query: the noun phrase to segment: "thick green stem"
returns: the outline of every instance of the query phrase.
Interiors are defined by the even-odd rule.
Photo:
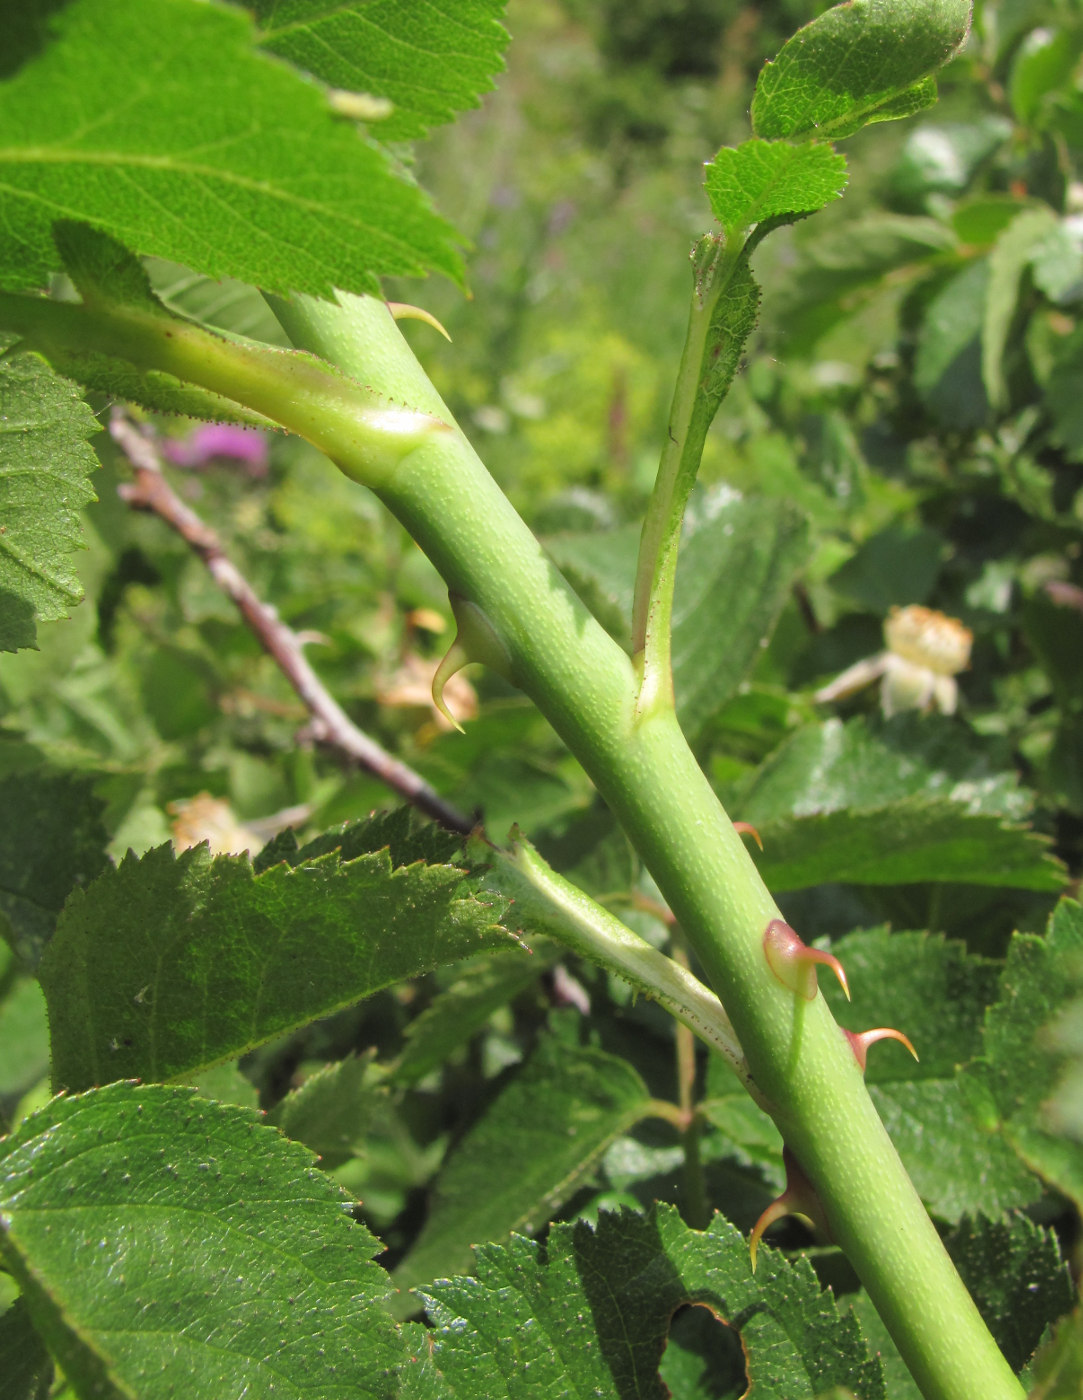
[[[87,345],[96,320],[110,352],[141,367],[164,370],[244,404],[309,437],[350,475],[373,488],[428,553],[454,593],[477,608],[508,658],[509,672],[564,738],[640,851],[729,1014],[757,1088],[819,1196],[834,1237],[848,1254],[928,1400],[1019,1400],[1024,1393],[997,1349],[953,1267],[873,1107],[853,1053],[821,996],[806,1002],[785,987],[768,966],[762,939],[777,909],[667,707],[639,709],[639,681],[631,661],[582,606],[459,432],[380,301],[344,297],[341,305],[304,300],[276,308],[294,343],[324,356],[353,378],[317,373],[306,361],[273,360],[190,328],[168,335],[149,319],[35,302],[23,322],[11,318],[28,299],[0,296],[0,324],[22,331],[27,319],[37,325],[36,343],[77,333]],[[372,389],[380,402],[406,405],[415,422],[411,433],[387,434],[374,418]]]
[[[833,1235],[847,1252],[928,1400],[1018,1400],[1024,1393],[991,1338],[939,1239],[874,1109],[852,1051],[821,996],[807,1003],[785,988],[768,967],[763,948],[764,929],[779,912],[668,710],[637,711],[637,679],[623,653],[581,607],[473,452],[457,436],[423,442],[376,490],[441,570],[451,589],[476,603],[508,650],[517,683],[532,697],[575,753],[634,842],[693,946],[730,1017],[760,1093],[770,1102],[780,1130],[820,1195]],[[382,391],[451,421],[382,304],[350,298],[337,307],[307,299],[276,308],[290,338]]]

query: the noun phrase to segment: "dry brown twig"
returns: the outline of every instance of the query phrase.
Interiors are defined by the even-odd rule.
[[[162,472],[160,455],[151,432],[136,426],[121,409],[113,409],[109,431],[133,469],[134,481],[118,486],[120,497],[133,508],[153,512],[175,530],[201,559],[217,585],[235,603],[250,629],[270,654],[312,717],[307,734],[373,774],[401,797],[447,829],[468,834],[476,823],[448,803],[420,776],[356,726],[328,692],[304,656],[302,639],[279,618],[275,609],[262,601],[226,554],[216,533],[172,491]]]

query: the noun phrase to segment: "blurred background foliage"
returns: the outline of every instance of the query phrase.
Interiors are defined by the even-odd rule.
[[[1078,880],[1083,852],[1083,14],[1075,0],[980,0],[967,49],[942,75],[940,104],[914,120],[872,126],[844,144],[852,176],[845,199],[760,245],[763,320],[707,445],[684,578],[689,646],[678,681],[694,742],[733,816],[757,821],[766,844],[764,874],[807,939],[882,925],[947,933],[984,957],[1001,957],[1013,927],[1040,931],[1064,882]],[[751,87],[766,56],[825,5],[788,0],[510,0],[508,72],[483,106],[405,157],[472,245],[469,298],[450,285],[400,285],[388,295],[425,304],[451,332],[450,346],[417,322],[404,330],[493,473],[608,627],[625,628],[639,521],[653,480],[691,291],[687,251],[709,222],[700,169],[719,147],[745,139]],[[105,441],[81,568],[88,596],[71,621],[41,629],[41,649],[0,663],[0,777],[48,763],[92,778],[115,855],[169,839],[174,805],[207,791],[249,824],[299,806],[313,831],[389,804],[387,792],[304,741],[304,710],[197,561],[158,520],[132,514],[115,494],[125,470]],[[516,820],[555,863],[660,944],[671,936],[651,886],[575,764],[526,701],[488,673],[471,673],[480,709],[462,737],[440,725],[419,684],[451,639],[446,593],[433,569],[386,512],[301,443],[272,439],[267,468],[211,458],[172,475],[262,596],[312,639],[309,657],[350,715],[464,808],[482,812],[497,839]],[[498,990],[444,1069],[391,1094],[371,1065],[355,1076],[368,1143],[331,1159],[394,1251],[416,1233],[424,1183],[546,1024],[558,1040],[593,1039],[634,1063],[655,1095],[674,1096],[672,1024],[594,968]],[[693,1183],[671,1126],[655,1122],[615,1145],[574,1207],[687,1195],[720,1203],[746,1229],[779,1180],[777,1142],[701,1067],[699,1089],[715,1107],[702,1140],[707,1187]],[[880,653],[889,609],[917,604],[949,614],[974,634],[957,713],[884,715],[875,685],[820,704],[815,692],[855,663]],[[470,972],[459,969],[376,999],[306,1034],[259,1052],[213,1092],[273,1102],[315,1064],[371,1048],[392,1063],[413,1020]],[[274,338],[274,322],[249,288],[206,284],[164,265],[154,275],[177,304],[218,324]],[[0,1009],[18,1020],[20,1059],[0,1086],[9,1111],[41,1073],[29,992]],[[966,821],[980,844],[1000,835],[966,864]],[[589,993],[590,1029],[573,1025]]]

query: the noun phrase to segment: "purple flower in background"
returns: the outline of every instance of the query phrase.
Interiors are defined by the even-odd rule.
[[[201,468],[214,459],[226,459],[242,465],[252,477],[264,477],[268,472],[268,436],[260,430],[227,424],[202,424],[184,439],[166,439],[162,445],[163,456],[174,465],[190,468]]]

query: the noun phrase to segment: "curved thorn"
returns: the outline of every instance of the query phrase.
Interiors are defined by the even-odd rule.
[[[879,1040],[893,1039],[904,1045],[917,1062],[920,1058],[908,1037],[903,1033],[893,1028],[880,1027],[859,1033],[845,1031],[860,1069],[865,1072],[868,1048]]]
[[[768,1228],[779,1219],[789,1215],[799,1216],[830,1239],[831,1237],[823,1211],[815,1191],[793,1153],[784,1144],[782,1154],[786,1175],[786,1187],[782,1194],[768,1205],[756,1222],[749,1237],[750,1260],[753,1273],[756,1269],[759,1242]]]
[[[764,937],[764,948],[769,967],[775,975],[787,988],[809,1001],[814,1000],[817,993],[816,965],[828,966],[836,975],[848,1000],[850,995],[847,977],[838,959],[828,952],[808,947],[791,926],[781,919],[774,919],[768,924]]]
[[[407,319],[416,319],[424,322],[434,328],[450,342],[452,338],[440,321],[431,313],[424,309],[407,303],[395,302],[387,302],[388,309],[396,321]]]
[[[432,700],[437,709],[459,733],[465,733],[464,729],[449,709],[444,699],[444,689],[448,681],[473,659],[467,653],[457,637],[440,662],[433,677],[432,686]]]
[[[749,1237],[749,1249],[752,1273],[756,1272],[759,1243],[768,1228],[778,1220],[791,1213],[788,1191],[781,1196],[772,1201],[761,1214],[754,1225]]]
[[[740,821],[733,822],[734,830],[740,833],[746,833],[751,835],[762,853],[764,849],[762,840],[756,828],[752,824]]]

